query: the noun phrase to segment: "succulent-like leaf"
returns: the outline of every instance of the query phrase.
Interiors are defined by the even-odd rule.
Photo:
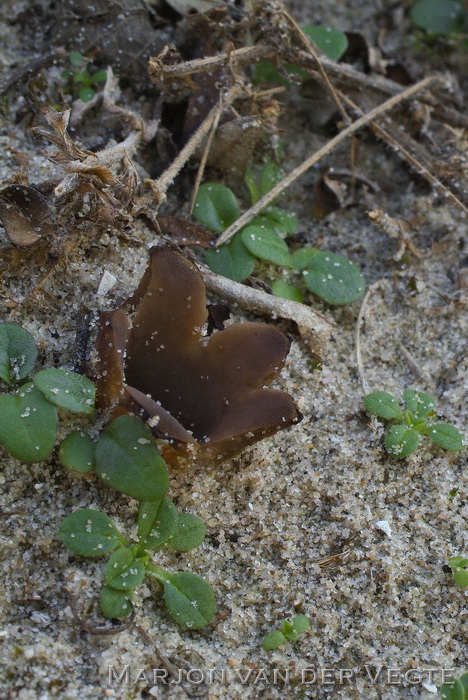
[[[74,431],[67,436],[62,442],[60,447],[59,456],[61,463],[68,468],[81,473],[91,472],[94,468],[94,457],[96,444],[88,434],[82,431]]]
[[[124,415],[115,419],[103,432],[97,445],[95,455],[95,470],[100,478],[117,490],[141,501],[157,501],[165,494],[168,488],[168,478],[167,471],[164,461],[157,451],[150,433],[141,421],[129,415]]]
[[[346,36],[343,32],[327,26],[312,26],[310,25],[303,28],[304,32],[325,55],[330,59],[336,61],[343,55],[347,48],[348,44],[348,40]]]
[[[300,289],[296,286],[288,283],[282,280],[276,280],[272,282],[271,287],[274,294],[276,296],[294,301],[301,303],[303,302],[303,295]]]
[[[256,260],[246,247],[242,239],[242,234],[237,234],[226,244],[207,250],[205,254],[207,263],[211,270],[216,273],[233,280],[240,282],[244,280],[252,274]]]
[[[267,651],[273,650],[278,648],[286,642],[286,639],[282,632],[278,630],[274,630],[266,635],[263,639],[262,644],[263,649]]]
[[[33,336],[19,325],[15,323],[0,323],[0,378],[8,384],[19,381],[25,378],[33,368],[37,357],[37,349]]]
[[[40,371],[34,375],[33,380],[37,389],[43,393],[47,400],[59,407],[64,408],[74,413],[81,413],[90,414],[94,411],[95,393],[95,388],[94,383],[84,376],[67,370],[53,368]]]
[[[463,26],[463,4],[454,0],[419,0],[411,6],[409,14],[412,21],[417,27],[436,34],[447,35],[457,31],[461,31]]]
[[[57,411],[32,384],[28,383],[22,386],[16,394],[8,394],[0,395],[0,441],[11,455],[25,462],[33,463],[42,461],[49,455],[55,445],[57,422]]]
[[[80,509],[67,516],[62,522],[59,531],[60,538],[65,545],[74,552],[83,556],[100,557],[114,550],[121,542],[121,536],[113,521],[106,515],[100,511],[89,509]]]
[[[288,247],[283,238],[280,237],[273,229],[266,226],[257,226],[251,225],[242,230],[242,241],[251,254],[260,259],[282,266],[291,266],[291,258]]]
[[[345,257],[328,252],[321,251],[313,256],[304,274],[304,281],[309,290],[332,305],[339,305],[353,302],[363,296],[365,288],[365,283],[357,267]]]
[[[229,188],[219,184],[213,183],[205,183],[199,187],[194,209],[194,214],[198,220],[210,230],[221,233],[239,217],[240,213],[240,209],[234,194]]]

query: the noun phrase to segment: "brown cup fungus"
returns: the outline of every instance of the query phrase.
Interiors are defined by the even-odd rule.
[[[154,247],[150,252],[149,264],[136,292],[123,309],[102,313],[97,340],[98,359],[97,363],[98,407],[112,410],[114,416],[124,412],[133,413],[147,421],[157,437],[167,439],[174,449],[164,451],[164,456],[172,462],[176,456],[184,457],[198,464],[217,463],[237,455],[247,446],[299,421],[301,416],[292,398],[284,392],[262,387],[279,374],[290,346],[290,340],[270,324],[247,322],[234,324],[208,338],[201,335],[207,316],[205,288],[202,276],[197,267],[178,253],[168,248]]]

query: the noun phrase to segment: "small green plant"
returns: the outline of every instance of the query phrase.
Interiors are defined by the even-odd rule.
[[[448,565],[452,570],[455,583],[458,587],[463,588],[468,587],[468,558],[457,556],[452,558],[448,561]]]
[[[331,305],[351,303],[363,295],[365,287],[364,281],[357,267],[344,257],[310,247],[300,249],[291,254],[285,239],[297,231],[297,220],[293,214],[275,206],[270,206],[263,210],[260,215],[233,236],[229,243],[206,251],[206,261],[212,271],[236,281],[242,281],[252,274],[257,260],[261,260],[294,270],[300,274],[300,279],[309,290]],[[234,193],[228,187],[215,183],[205,183],[200,187],[195,206],[194,213],[198,220],[211,230],[220,233],[236,221],[240,214],[240,208]],[[262,168],[257,182],[250,169],[247,173],[245,180],[253,205],[281,179],[281,170],[275,163],[267,162]],[[302,302],[303,295],[299,286],[276,279],[272,285],[273,293],[278,296]]]
[[[175,505],[169,498],[163,496],[153,502],[141,502],[138,517],[138,540],[132,543],[124,538],[112,520],[99,510],[83,509],[77,510],[63,520],[59,533],[62,542],[75,553],[87,557],[102,557],[110,554],[104,573],[104,583],[100,595],[100,604],[103,615],[108,618],[123,618],[131,612],[134,589],[141,584],[145,576],[155,579],[162,586],[165,605],[172,618],[184,629],[199,629],[211,622],[215,609],[214,594],[209,584],[202,578],[190,572],[174,573],[164,570],[151,561],[151,552],[167,547],[184,553],[199,546],[204,539],[205,529],[203,522],[194,514],[177,512]]]
[[[65,409],[73,413],[80,413],[90,416],[94,413],[95,389],[93,382],[83,376],[64,369],[46,369],[30,376],[37,357],[37,349],[33,336],[16,323],[0,323],[0,378],[12,393],[0,394],[0,442],[11,455],[27,463],[34,463],[44,460],[51,452],[55,444],[58,418],[57,408]]]
[[[410,18],[414,25],[419,28],[436,35],[447,35],[463,31],[464,15],[463,2],[460,0],[417,0],[411,7],[409,13]]]
[[[66,467],[82,473],[93,472],[109,486],[140,501],[138,520],[138,540],[132,543],[125,540],[109,517],[100,511],[85,509],[76,511],[63,520],[59,533],[62,542],[74,552],[83,556],[98,557],[111,554],[104,573],[105,582],[100,595],[101,610],[106,617],[115,618],[123,617],[131,612],[131,602],[134,589],[140,584],[145,576],[155,579],[162,585],[165,604],[170,614],[182,628],[198,629],[208,624],[214,613],[215,605],[213,593],[208,583],[194,573],[169,573],[151,562],[150,552],[166,547],[182,552],[198,547],[205,537],[204,523],[195,515],[178,513],[174,504],[166,495],[169,483],[166,465],[156,447],[153,436],[142,421],[130,415],[122,415],[111,422],[94,441],[85,431],[75,431],[66,437],[60,447],[59,458]]]
[[[468,673],[465,673],[458,679],[451,678],[440,687],[439,691],[440,697],[444,700],[468,700]]]
[[[337,62],[348,48],[348,41],[346,35],[341,31],[325,26],[309,26],[302,27],[304,32],[315,45],[319,49],[330,59]],[[310,77],[307,72],[295,65],[284,63],[282,73],[278,70],[274,64],[270,62],[263,62],[252,66],[252,79],[255,84],[259,84],[263,82],[274,83],[278,85],[289,85],[296,77],[304,81]],[[291,76],[291,79],[286,76]]]
[[[89,60],[76,51],[70,51],[69,58],[70,67],[65,69],[61,72],[61,76],[66,82],[66,92],[80,99],[85,102],[90,101],[95,95],[97,86],[105,82],[107,78],[107,73],[105,69],[98,70],[92,73],[88,71]]]
[[[463,436],[454,426],[444,423],[428,423],[429,419],[436,415],[433,410],[434,400],[425,393],[412,390],[405,390],[403,396],[406,407],[403,411],[397,400],[387,392],[379,391],[364,396],[364,403],[368,412],[380,418],[395,422],[386,432],[384,440],[385,448],[389,454],[399,458],[404,458],[416,450],[421,435],[427,435],[437,446],[450,451],[459,451],[463,449]]]
[[[288,641],[295,642],[299,636],[310,628],[310,621],[305,615],[296,615],[290,621],[286,620],[282,622],[281,629],[272,631],[265,636],[262,642],[262,648],[268,651],[276,649],[283,645]]]

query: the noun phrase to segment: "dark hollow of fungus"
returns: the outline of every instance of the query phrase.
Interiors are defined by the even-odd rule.
[[[172,446],[169,457],[179,455],[198,463],[219,462],[239,454],[245,447],[299,421],[301,416],[291,396],[284,392],[263,388],[280,372],[290,346],[290,340],[270,324],[249,322],[234,324],[208,338],[201,335],[207,314],[204,282],[198,268],[170,248],[154,247],[150,252],[149,264],[136,292],[123,309],[102,313],[96,344],[98,355],[96,377],[98,389],[98,407],[111,409],[113,416],[126,411],[133,413],[148,421],[155,435],[167,439]]]

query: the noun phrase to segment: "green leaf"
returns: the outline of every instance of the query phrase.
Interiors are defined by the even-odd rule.
[[[458,556],[452,558],[448,561],[448,565],[452,570],[452,571],[456,585],[462,588],[468,587],[468,559],[463,557]],[[468,673],[467,678],[468,680]]]
[[[416,450],[419,443],[419,434],[405,425],[398,424],[391,427],[386,433],[384,439],[385,448],[389,454],[399,458],[404,458]]]
[[[465,688],[461,680],[457,679],[450,679],[439,688],[440,697],[446,700],[466,700]]]
[[[282,266],[291,266],[291,257],[286,243],[275,231],[270,228],[258,226],[248,226],[241,233],[243,241],[248,251],[258,258]]]
[[[272,188],[282,180],[283,175],[280,166],[273,161],[269,161],[263,165],[260,173],[259,192],[261,197],[268,193]]]
[[[83,375],[62,369],[47,369],[41,371],[34,375],[33,380],[37,389],[43,393],[47,400],[59,407],[66,409],[74,413],[79,413],[92,414],[94,409],[95,395],[95,386],[93,382]]]
[[[287,620],[282,622],[281,631],[285,638],[291,641],[296,641],[298,637],[298,633],[295,629],[293,625]]]
[[[357,267],[345,257],[328,252],[320,251],[310,262],[304,274],[304,281],[309,290],[330,304],[335,305],[350,303],[363,296],[365,288],[365,283]]]
[[[55,445],[57,422],[57,411],[32,384],[28,383],[22,386],[16,394],[6,394],[0,396],[0,442],[10,454],[24,462],[33,463],[42,461],[49,455]]]
[[[301,248],[293,252],[291,256],[292,264],[296,270],[301,271],[308,267],[316,256],[322,252],[319,249],[308,247],[304,248]]]
[[[101,590],[100,597],[100,606],[103,614],[106,618],[115,619],[113,618],[119,619],[129,615],[132,611],[132,607],[131,603],[132,599],[132,591],[123,591],[117,590],[108,586],[104,586]]]
[[[199,187],[194,209],[194,216],[209,229],[215,232],[221,233],[227,228],[239,217],[240,213],[239,205],[233,192],[229,188],[219,184],[213,183],[205,183]]]
[[[209,584],[202,578],[192,573],[184,572],[185,573],[157,575],[164,588],[164,600],[169,613],[174,620],[184,629],[199,629],[210,623],[215,611],[215,600],[213,592]]]
[[[276,66],[270,62],[261,62],[251,66],[252,81],[254,85],[258,85],[264,82],[267,83],[272,83],[277,85],[286,86],[290,85],[291,81],[280,73]]]
[[[399,404],[394,397],[387,392],[383,391],[377,391],[369,394],[364,397],[364,404],[367,411],[372,414],[378,417],[390,420],[393,419],[402,419],[402,411]]]
[[[287,299],[301,303],[303,302],[303,295],[300,289],[296,286],[288,283],[282,280],[276,280],[271,283],[272,290],[275,296]]]
[[[256,260],[254,256],[249,252],[243,242],[241,234],[237,233],[228,243],[217,248],[213,248],[206,251],[205,256],[206,261],[211,270],[216,273],[235,281],[240,282],[250,276],[254,268]]]
[[[129,590],[139,585],[142,581],[145,575],[145,565],[140,561],[136,560],[134,552],[128,548],[120,548],[112,554],[105,568],[105,583],[115,589],[123,591]]]
[[[144,550],[154,549],[161,546],[171,538],[175,531],[176,527],[177,511],[175,506],[171,499],[166,497],[154,502],[141,502],[138,515],[138,535],[140,542],[140,547]]]
[[[404,400],[408,410],[412,412],[416,418],[421,418],[433,412],[434,403],[434,399],[426,393],[412,390],[405,390],[403,394]]]
[[[249,192],[251,204],[252,206],[256,204],[260,197],[258,186],[253,173],[252,167],[250,165],[247,169],[244,177],[244,181],[246,185]]]
[[[454,32],[461,31],[463,27],[463,5],[453,0],[419,0],[410,7],[409,15],[414,25],[421,29],[441,35],[448,35]]]
[[[338,61],[345,52],[348,46],[348,40],[345,34],[338,30],[325,26],[307,26],[302,28],[304,32],[323,53],[331,60]]]
[[[301,634],[306,631],[310,628],[310,619],[303,615],[297,615],[292,618],[292,624],[297,633]]]
[[[99,557],[111,552],[121,544],[122,538],[113,521],[106,515],[100,511],[89,509],[80,509],[67,516],[62,522],[59,531],[59,537],[66,546],[74,552],[82,556]]]
[[[141,501],[157,501],[165,494],[168,488],[168,477],[165,463],[159,454],[155,446],[151,435],[143,423],[137,418],[127,415],[123,415],[114,420],[103,432],[96,448],[95,459],[95,470],[100,478],[117,490]]]
[[[298,224],[297,219],[295,215],[282,209],[275,207],[269,207],[262,212],[262,217],[273,222],[274,228],[279,230],[287,235],[292,235],[296,232]]]
[[[95,90],[92,88],[87,86],[82,88],[81,88],[79,92],[79,99],[83,101],[84,102],[88,102],[93,98],[95,94]]]
[[[87,59],[80,54],[79,52],[75,51],[71,51],[69,55],[69,60],[71,65],[77,67],[81,67],[82,65],[87,63]]]
[[[459,451],[463,450],[463,436],[453,425],[442,423],[438,423],[427,427],[421,430],[421,432],[429,437],[435,444],[444,449],[451,451]]]
[[[34,366],[37,356],[37,349],[33,336],[19,325],[15,323],[0,323],[0,379],[4,380],[7,384],[20,381],[26,377]]]
[[[167,543],[167,546],[178,551],[188,551],[194,549],[200,545],[204,539],[206,530],[204,522],[196,515],[189,513],[177,513],[175,531],[171,538]]]
[[[62,441],[59,452],[59,458],[62,464],[68,468],[81,473],[91,472],[94,468],[94,457],[96,444],[88,434],[82,431],[75,431],[71,433]]]
[[[106,82],[107,78],[107,70],[105,69],[101,69],[93,74],[91,77],[93,83],[95,83]]]
[[[89,74],[86,67],[85,67],[79,72],[74,72],[73,77],[73,81],[77,84],[88,84],[89,80]]]
[[[263,649],[267,651],[276,649],[283,645],[287,640],[280,630],[274,630],[266,635],[263,639],[262,644]]]

